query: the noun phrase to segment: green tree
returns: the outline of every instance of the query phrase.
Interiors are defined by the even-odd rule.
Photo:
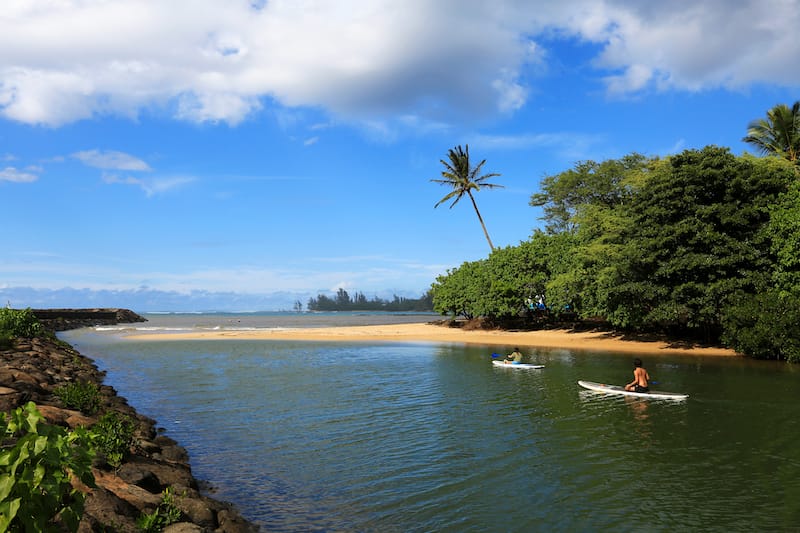
[[[617,160],[608,160],[600,163],[590,160],[577,163],[572,169],[553,175],[546,176],[541,183],[541,192],[531,195],[530,206],[543,208],[546,229],[549,233],[570,232],[575,231],[578,223],[577,217],[584,206],[591,205],[610,208],[627,202],[638,188],[645,177],[652,162],[640,154],[633,153]]]
[[[700,150],[687,150],[658,165],[630,206],[630,223],[622,235],[625,247],[619,269],[619,280],[609,294],[609,318],[615,325],[648,329],[665,328],[675,333],[700,333],[707,341],[716,341],[719,337],[726,308],[756,291],[772,267],[769,245],[763,230],[769,219],[768,208],[791,182],[793,173],[786,164],[783,172],[777,172],[773,162],[750,157],[734,157],[728,149],[710,146]]]
[[[796,101],[790,109],[786,104],[779,104],[768,111],[766,117],[749,122],[747,133],[743,141],[756,146],[762,154],[779,156],[786,159],[796,165],[800,165],[800,101]]]
[[[494,246],[490,238],[484,222],[472,193],[484,188],[502,188],[502,185],[489,183],[485,180],[501,175],[496,173],[480,174],[485,163],[485,159],[473,167],[470,161],[468,144],[464,150],[460,145],[448,151],[449,161],[440,160],[446,169],[441,172],[442,179],[430,179],[432,181],[449,187],[453,190],[436,203],[434,207],[451,200],[450,208],[456,205],[463,196],[467,195],[471,201],[491,250],[494,250]]]
[[[600,162],[590,161],[579,162],[572,169],[545,177],[541,185],[542,192],[532,195],[530,205],[543,208],[547,232],[554,237],[546,248],[549,275],[546,294],[551,312],[558,313],[567,306],[584,318],[603,317],[607,311],[608,292],[619,282],[618,268],[623,246],[622,232],[631,223],[626,209],[659,161],[633,152],[619,159]]]
[[[772,285],[781,293],[782,297],[800,299],[800,182],[795,182],[783,196],[770,209],[770,222],[767,230],[770,241],[771,251],[774,256],[774,267]]]
[[[732,305],[723,322],[723,340],[739,352],[755,358],[786,360],[790,362],[800,363],[800,334],[796,326],[800,323],[800,183],[795,181],[786,193],[781,196],[778,201],[769,207],[770,220],[765,230],[770,245],[772,272],[767,272],[753,294],[746,294]],[[780,168],[774,168],[773,172],[779,172]]]
[[[449,269],[446,274],[438,276],[430,289],[433,296],[433,307],[434,311],[444,315],[459,316],[470,319],[480,315],[479,311],[483,294],[488,286],[487,270],[484,266],[485,260],[466,262],[454,269]]]

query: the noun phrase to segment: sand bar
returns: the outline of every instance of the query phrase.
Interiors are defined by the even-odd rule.
[[[514,346],[524,347],[553,348],[647,354],[686,354],[712,356],[739,356],[733,350],[715,347],[703,347],[659,341],[626,340],[617,335],[599,331],[577,332],[566,330],[511,331],[491,330],[465,330],[427,323],[405,324],[256,330],[224,330],[130,335],[125,338],[140,340],[183,340],[222,339],[283,340],[359,342],[424,342],[491,345],[499,350],[507,349],[509,353]]]

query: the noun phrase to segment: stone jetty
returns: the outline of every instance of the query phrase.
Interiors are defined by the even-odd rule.
[[[186,450],[170,438],[158,432],[155,421],[138,413],[112,387],[103,384],[104,373],[98,370],[93,361],[54,337],[43,336],[31,339],[15,339],[12,347],[0,351],[0,412],[7,413],[32,400],[49,424],[71,428],[92,426],[101,414],[111,411],[130,417],[136,425],[134,442],[129,455],[118,468],[113,468],[101,460],[95,460],[92,470],[97,488],[81,487],[87,493],[84,512],[79,528],[80,532],[106,531],[139,532],[136,522],[141,515],[153,513],[162,500],[163,491],[169,487],[181,515],[179,521],[163,530],[169,533],[200,532],[241,533],[259,531],[258,526],[247,521],[231,504],[215,500],[201,492],[201,483],[193,477]],[[145,320],[128,310],[33,310],[47,328],[63,330],[72,327]],[[101,403],[98,415],[91,416],[66,408],[54,391],[57,387],[71,383],[95,383],[99,388]]]

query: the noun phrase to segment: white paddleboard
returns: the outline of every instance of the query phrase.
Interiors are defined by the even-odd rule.
[[[680,400],[688,398],[688,394],[677,393],[661,391],[639,392],[631,391],[627,391],[621,386],[604,384],[581,380],[577,382],[580,386],[593,391],[609,394],[616,394],[636,397],[658,399],[667,399]]]
[[[525,369],[539,369],[544,368],[544,365],[529,364],[519,363],[506,363],[502,361],[492,361],[493,365],[502,367],[506,368]]]

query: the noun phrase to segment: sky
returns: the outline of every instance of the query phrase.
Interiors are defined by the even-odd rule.
[[[0,4],[0,203],[3,218],[0,254],[0,303],[14,307],[129,307],[139,312],[280,310],[341,288],[370,298],[419,297],[447,270],[488,256],[490,250],[470,201],[433,206],[450,191],[437,183],[449,149],[463,145],[502,188],[479,190],[475,199],[496,247],[517,245],[543,224],[540,211],[528,204],[543,179],[586,160],[603,161],[635,152],[660,157],[708,145],[728,146],[735,155],[754,150],[741,142],[750,121],[764,117],[771,107],[800,100],[800,38],[800,0],[729,0],[650,2],[635,0],[336,0],[170,0],[3,0]]]

